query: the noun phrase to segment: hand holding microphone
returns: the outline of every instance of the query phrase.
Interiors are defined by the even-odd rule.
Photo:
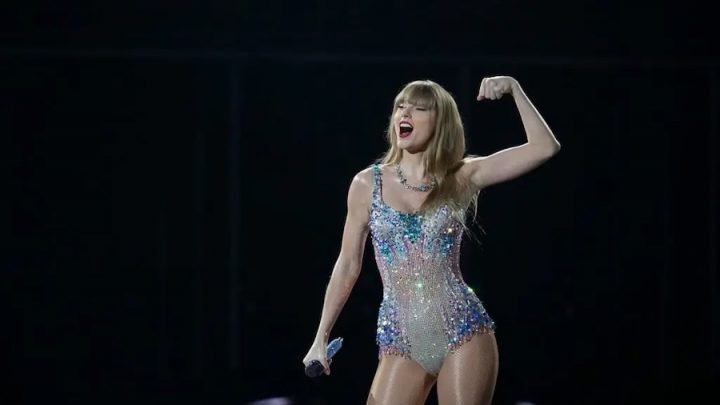
[[[324,373],[329,376],[330,372],[329,365],[333,357],[340,349],[344,340],[340,337],[335,339],[328,344],[314,344],[306,356],[303,362],[305,366],[305,374],[309,377],[316,377]]]

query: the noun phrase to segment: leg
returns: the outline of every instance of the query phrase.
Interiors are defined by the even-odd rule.
[[[370,391],[367,401],[367,405],[423,405],[435,381],[435,377],[427,373],[416,361],[399,356],[383,355],[380,360]]]
[[[460,346],[454,353],[448,354],[438,375],[437,388],[440,405],[488,405],[492,402],[498,369],[498,351],[495,337],[493,333],[487,334],[477,334],[469,341]]]

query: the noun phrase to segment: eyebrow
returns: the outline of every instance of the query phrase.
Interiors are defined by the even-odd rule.
[[[418,106],[430,107],[432,104],[431,102],[427,102],[424,100],[416,100],[400,99],[395,103],[398,104],[404,103],[411,104]]]

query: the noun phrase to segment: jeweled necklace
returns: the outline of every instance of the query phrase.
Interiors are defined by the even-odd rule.
[[[426,192],[431,190],[435,188],[436,184],[436,180],[434,176],[432,176],[430,182],[426,183],[416,186],[409,184],[403,173],[399,163],[396,166],[396,171],[398,178],[400,182],[405,188],[418,192]]]

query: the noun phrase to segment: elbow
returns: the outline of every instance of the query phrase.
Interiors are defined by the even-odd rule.
[[[558,153],[561,149],[561,144],[557,141],[556,140],[553,144],[552,151],[552,155],[554,155]]]
[[[551,158],[559,152],[561,148],[561,144],[557,141],[555,140],[554,142],[550,143],[546,146],[543,149],[543,157],[547,159]]]
[[[361,271],[361,263],[357,261],[352,261],[348,266],[347,272],[348,276],[355,280],[358,278]]]
[[[555,155],[560,151],[561,147],[560,143],[556,141],[551,142],[543,143],[534,143],[535,152],[536,156],[542,161],[549,159]]]
[[[360,267],[348,266],[341,274],[341,283],[344,289],[348,291],[352,290],[359,276],[360,271]]]
[[[345,259],[341,258],[338,268],[340,275],[344,280],[348,280],[351,282],[358,278],[361,268],[361,261],[349,258]]]

